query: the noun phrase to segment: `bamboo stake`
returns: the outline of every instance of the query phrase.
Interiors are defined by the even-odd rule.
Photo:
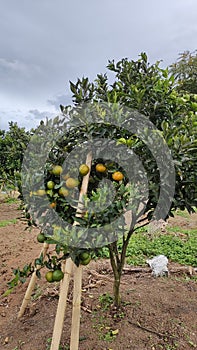
[[[62,281],[61,280],[61,285],[59,299],[57,310],[54,327],[53,332],[52,342],[51,345],[50,350],[58,350],[59,348],[60,341],[63,327],[64,318],[66,307],[69,283],[72,270],[74,264],[70,257],[69,259],[66,260],[68,261],[63,263],[62,269],[64,273],[64,277]]]
[[[31,298],[32,292],[35,286],[37,278],[36,274],[36,270],[35,270],[32,275],[27,289],[21,306],[18,314],[18,318],[20,318],[22,317],[29,302]],[[49,247],[49,245],[48,243],[44,243],[41,252],[42,256],[43,254],[43,259],[45,258],[47,251]]]

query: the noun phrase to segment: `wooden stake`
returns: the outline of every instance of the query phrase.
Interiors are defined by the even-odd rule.
[[[82,280],[82,266],[80,265],[80,266],[75,268],[74,275],[74,281],[73,300],[72,318],[71,335],[70,346],[70,350],[77,350],[79,346],[79,338],[80,324],[80,320],[81,300]]]
[[[67,297],[71,271],[74,266],[74,264],[69,257],[66,264],[66,273],[63,279],[60,290],[58,306],[55,321],[52,340],[51,346],[50,350],[58,350],[61,338],[66,307]],[[80,314],[81,295],[82,277],[82,266],[74,268],[74,279],[73,302],[73,310],[71,332],[71,350],[77,350],[79,342]],[[83,206],[82,201],[83,197],[87,192],[90,170],[89,173],[85,176],[83,178],[82,184],[80,192],[76,214],[77,217],[81,217],[83,212]],[[86,159],[86,163],[91,169],[92,154],[93,153],[89,152]],[[75,226],[79,224],[76,220],[73,225]]]
[[[67,300],[68,290],[72,269],[74,265],[74,264],[70,257],[66,262],[63,263],[62,269],[64,273],[64,277],[62,281],[61,282],[60,293],[55,322],[53,332],[52,342],[51,345],[50,350],[58,350],[59,348],[60,341],[63,328],[64,317],[66,308],[66,304]]]
[[[64,277],[60,284],[60,291],[58,304],[56,316],[54,325],[52,341],[51,345],[50,350],[58,350],[60,342],[62,332],[68,292],[69,285],[71,274],[74,264],[70,257],[66,262],[62,263],[62,270],[64,273]],[[80,265],[79,267],[75,267],[74,276],[73,304],[71,333],[70,350],[78,350],[79,342],[80,315],[81,303],[82,276],[82,266]],[[76,214],[77,217],[81,217],[84,209],[82,204],[83,200],[83,195],[87,194],[88,185],[89,181],[90,171],[87,175],[83,177]],[[28,303],[31,297],[31,294],[36,282],[36,270],[32,276],[21,307],[18,315],[19,319],[23,314]],[[89,152],[87,156],[86,163],[91,171],[92,153],[93,152]],[[48,249],[48,244],[44,244],[42,252],[44,258]],[[78,225],[78,222],[75,221],[73,225]]]
[[[79,267],[75,267],[74,274],[74,283],[73,298],[72,319],[71,331],[70,350],[77,350],[79,346],[79,341],[80,321],[81,299],[82,280],[82,276],[83,268],[81,264]],[[77,217],[81,217],[83,213],[84,210],[82,202],[83,200],[83,196],[86,195],[88,187],[90,173],[91,169],[92,157],[92,152],[89,152],[86,159],[86,165],[88,165],[89,169],[89,173],[85,176],[83,178],[82,184],[79,197],[78,206],[76,211],[76,215]],[[75,226],[79,223],[75,221],[73,225]]]
[[[86,195],[88,187],[89,179],[91,168],[92,156],[92,152],[90,151],[87,156],[86,160],[86,164],[89,168],[89,172],[85,177],[84,175],[80,191],[79,197],[78,204],[76,212],[76,216],[79,217],[82,215],[84,209],[82,204],[83,196]],[[74,226],[79,224],[76,222],[74,222]]]
[[[35,270],[32,275],[30,281],[30,282],[26,291],[21,307],[18,314],[18,318],[20,318],[22,317],[29,302],[31,298],[32,292],[35,286],[37,278],[36,274],[36,270]],[[42,254],[43,256],[43,260],[46,255],[47,251],[49,247],[49,245],[48,243],[44,243],[40,255]]]

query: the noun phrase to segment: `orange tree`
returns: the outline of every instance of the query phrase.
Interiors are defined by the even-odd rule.
[[[174,77],[169,74],[168,69],[161,69],[158,62],[152,65],[148,63],[146,54],[143,53],[137,61],[122,60],[116,63],[110,61],[107,68],[115,74],[113,84],[109,84],[107,75],[99,74],[92,84],[87,78],[78,79],[76,84],[70,83],[74,106],[60,106],[63,116],[48,121],[37,129],[29,144],[23,164],[22,174],[23,194],[26,204],[26,209],[31,219],[30,223],[41,226],[41,235],[38,240],[56,244],[56,252],[62,256],[55,258],[50,256],[47,262],[43,262],[42,256],[36,260],[35,265],[46,266],[52,271],[59,270],[61,260],[71,257],[76,265],[89,263],[92,252],[96,253],[100,247],[108,246],[114,277],[114,305],[120,306],[120,283],[128,244],[132,234],[139,228],[148,224],[153,219],[167,218],[177,208],[191,212],[196,205],[197,192],[196,171],[197,144],[196,139],[196,95],[180,96],[174,87]],[[78,201],[82,180],[86,173],[89,177],[88,193],[82,197],[80,218],[77,214]],[[93,165],[83,173],[86,156],[91,153]],[[30,265],[25,271],[16,270],[17,277],[23,277],[33,270]],[[53,282],[53,273],[46,277]]]
[[[143,165],[148,181],[148,195],[147,202],[140,192],[140,200],[146,202],[143,214],[136,210],[138,202],[135,206],[128,231],[122,233],[122,239],[121,249],[119,249],[119,240],[108,245],[111,263],[114,274],[114,300],[116,305],[120,304],[119,289],[122,270],[124,265],[127,246],[132,233],[138,228],[149,223],[152,218],[160,218],[167,219],[178,207],[182,210],[186,209],[191,213],[197,202],[197,180],[196,176],[197,166],[197,94],[185,94],[177,92],[175,76],[167,69],[161,69],[159,61],[152,65],[148,64],[147,55],[143,52],[137,61],[123,59],[119,62],[109,61],[107,68],[114,73],[114,81],[111,85],[108,81],[107,74],[98,74],[94,82],[90,83],[87,78],[78,79],[77,83],[70,83],[74,103],[77,107],[84,102],[94,101],[98,104],[102,102],[113,105],[111,113],[113,119],[117,118],[116,111],[117,105],[130,108],[135,114],[136,110],[145,117],[141,122],[138,114],[134,117],[137,128],[133,127],[133,133],[124,129],[124,122],[127,117],[123,112],[121,122],[123,127],[111,137],[116,139],[118,143],[124,144],[128,148],[133,150]],[[164,185],[163,200],[160,211],[155,214],[155,209],[158,209],[158,204],[163,185]],[[173,162],[166,160],[162,151],[167,152],[164,143],[168,148]],[[149,121],[158,129],[146,134]],[[110,126],[108,124],[104,133],[105,128],[100,127],[99,131],[100,135],[109,133]],[[165,143],[160,142],[153,136],[158,133]],[[159,166],[158,157],[163,161],[163,169]],[[122,208],[125,204],[123,198],[121,198]],[[128,178],[121,181],[126,185]],[[137,134],[138,129],[142,130],[142,134]],[[136,172],[142,170],[136,167]],[[132,161],[128,164],[133,167]],[[61,106],[62,112],[66,110]],[[168,198],[172,204],[169,205]],[[174,185],[173,193],[171,192]]]

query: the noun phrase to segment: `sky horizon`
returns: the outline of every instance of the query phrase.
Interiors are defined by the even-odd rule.
[[[69,90],[69,81],[76,82],[77,78],[88,76],[92,82],[98,73],[105,73],[108,60],[119,60],[125,57],[136,60],[141,52],[146,52],[150,64],[162,59],[162,65],[166,67],[177,60],[180,53],[188,50],[192,52],[196,50],[197,24],[196,18],[197,8],[197,0],[177,0],[161,2],[154,0],[139,0],[136,4],[130,0],[110,0],[98,2],[74,0],[68,4],[63,0],[57,0],[54,4],[53,0],[46,0],[30,2],[23,0],[16,2],[12,0],[1,0],[2,8],[0,15],[0,44],[1,48],[0,57],[0,129],[8,129],[8,121],[17,122],[19,126],[29,129],[38,125],[46,116],[50,118],[58,114],[60,103],[64,105],[71,103],[71,94]]]

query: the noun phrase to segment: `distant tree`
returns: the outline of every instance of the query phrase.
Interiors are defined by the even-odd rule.
[[[172,74],[173,74],[175,78],[175,82],[177,83],[177,89],[180,91],[184,91],[190,93],[196,94],[197,92],[197,50],[193,51],[195,52],[186,51],[180,54],[178,60],[170,66],[170,70]]]
[[[20,185],[20,173],[23,156],[25,150],[30,139],[32,132],[30,131],[26,131],[25,128],[20,128],[16,122],[15,123],[11,121],[9,124],[9,131],[0,130],[0,157],[1,161],[0,172],[0,185],[2,186],[4,185],[10,187],[14,187]]]

